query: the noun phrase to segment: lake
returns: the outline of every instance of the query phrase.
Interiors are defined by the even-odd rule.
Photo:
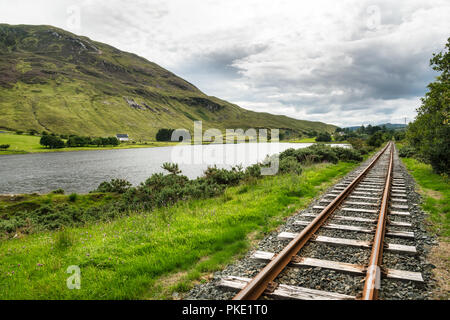
[[[220,168],[230,168],[234,165],[240,164],[244,167],[265,159],[266,155],[272,155],[283,151],[289,148],[303,148],[312,145],[312,143],[241,143],[243,144],[192,145],[149,148],[65,152],[57,152],[0,156],[0,194],[36,193],[46,193],[59,188],[64,189],[66,193],[87,193],[97,188],[100,183],[115,178],[125,179],[136,185],[144,181],[154,173],[165,172],[161,167],[164,162],[171,162],[178,163],[182,173],[190,178],[195,178],[201,175],[207,167],[215,164]]]

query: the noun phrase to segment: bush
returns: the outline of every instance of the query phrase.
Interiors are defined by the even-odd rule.
[[[8,144],[2,144],[1,146],[0,144],[0,149],[1,149],[5,150],[9,148],[11,146]]]
[[[172,174],[176,175],[181,173],[181,171],[178,166],[178,164],[167,163],[163,163],[163,164],[162,168]]]
[[[105,181],[106,182],[102,182],[96,190],[98,192],[112,192],[122,194],[126,192],[132,185],[131,183],[126,180],[122,179],[113,179],[109,182]]]
[[[17,231],[18,229],[23,228],[27,225],[27,223],[25,219],[19,216],[14,216],[9,218],[3,219],[0,220],[0,233],[4,234],[13,233]]]
[[[321,144],[317,144],[306,148],[298,149],[294,149],[290,148],[281,153],[280,154],[280,161],[287,158],[295,158],[300,163],[304,165],[309,165],[314,163],[327,162],[336,163],[340,160],[345,161],[362,161],[363,158],[360,151],[348,148],[338,147],[333,147],[326,145]]]
[[[229,170],[223,169],[219,169],[215,166],[213,167],[208,167],[204,174],[206,180],[209,180],[220,185],[237,185],[244,177],[244,173],[241,167],[236,166]]]
[[[360,151],[364,149],[365,148],[365,144],[363,140],[359,138],[349,138],[348,141],[354,149]]]
[[[348,148],[338,147],[334,147],[336,148],[333,148],[339,160],[344,161],[354,161],[358,162],[363,160],[363,158],[360,151],[354,149]]]
[[[76,193],[71,193],[73,194],[70,194],[68,198],[70,202],[75,202],[77,200],[78,196]]]
[[[371,135],[367,141],[367,144],[370,146],[376,147],[376,148],[380,147],[383,143],[384,142],[383,133],[380,131],[378,131]]]
[[[297,150],[297,157],[299,161],[304,163],[308,161],[319,162],[327,162],[336,163],[338,162],[338,158],[335,151],[335,148],[326,145],[316,144],[304,149]]]
[[[36,231],[49,230],[54,230],[62,228],[64,226],[71,226],[76,225],[79,221],[80,211],[77,209],[67,205],[68,204],[59,205],[60,206],[45,205],[35,210],[30,213],[28,219],[31,219],[36,227]]]
[[[322,132],[324,133],[319,133],[319,134],[315,140],[317,141],[315,142],[331,142],[332,140],[331,134],[327,132]]]
[[[63,194],[66,192],[61,188],[54,190],[50,193],[55,194]]]
[[[279,165],[279,172],[283,174],[290,173],[301,175],[302,169],[300,164],[295,157],[291,156],[284,158],[280,160]]]
[[[416,151],[412,146],[406,145],[399,149],[399,157],[406,158],[411,158],[415,156],[416,155]]]
[[[257,178],[261,177],[261,166],[258,164],[254,164],[254,165],[247,167],[245,171],[245,176],[248,177]]]

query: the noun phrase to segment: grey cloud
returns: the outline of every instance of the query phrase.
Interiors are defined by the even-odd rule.
[[[238,45],[220,48],[210,52],[201,53],[192,57],[184,62],[183,65],[178,68],[178,71],[183,74],[189,74],[193,73],[200,74],[216,74],[226,78],[235,79],[240,78],[241,76],[238,69],[233,64],[235,61],[264,51],[269,46],[262,44],[257,45],[250,45],[246,46],[242,45]]]

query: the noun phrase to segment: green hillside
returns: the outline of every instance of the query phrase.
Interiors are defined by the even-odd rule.
[[[163,127],[192,129],[193,124],[192,120],[202,120],[204,128],[279,128],[289,136],[297,137],[312,131],[334,131],[335,126],[317,122],[298,120],[287,117],[249,111],[220,99],[205,95],[193,85],[172,73],[141,57],[51,26],[8,25],[0,23],[0,128],[12,130],[30,130],[45,131],[61,134],[78,134],[96,136],[109,136],[118,133],[128,133],[132,139],[154,139],[157,130]]]

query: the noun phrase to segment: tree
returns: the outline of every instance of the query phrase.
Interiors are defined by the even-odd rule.
[[[418,114],[414,122],[408,125],[406,137],[409,143],[415,149],[418,156],[422,159],[431,164],[435,172],[449,174],[450,172],[450,67],[450,37],[443,52],[437,54],[433,54],[430,64],[434,70],[441,73],[436,80],[428,85],[428,91],[422,99],[422,104],[417,110]]]
[[[405,139],[406,135],[406,134],[405,130],[399,130],[394,133],[394,137],[396,141],[400,141],[404,139]]]
[[[121,143],[120,142],[116,137],[111,137],[107,138],[107,144],[113,146],[117,146]]]
[[[87,146],[93,144],[92,140],[90,137],[74,136],[70,136],[67,142],[67,145],[70,147],[82,147]]]
[[[362,150],[364,147],[364,141],[362,139],[358,138],[352,138],[354,137],[350,138],[349,137],[348,141],[352,146],[354,149],[358,150]]]
[[[384,141],[383,133],[380,131],[378,131],[371,135],[367,141],[367,144],[370,146],[376,147],[380,147]]]
[[[323,132],[325,133],[319,133],[316,139],[316,142],[331,142],[332,140],[331,134],[327,132]]]
[[[103,138],[95,138],[94,140],[93,138],[92,144],[97,146],[98,147],[102,145],[103,144],[102,139]]]
[[[51,149],[58,148],[63,148],[64,146],[64,141],[59,138],[55,136],[49,135],[43,135],[40,140],[40,144]]]
[[[171,141],[172,133],[173,133],[175,129],[171,129],[164,128],[160,129],[159,129],[156,135],[156,140],[159,141]]]

